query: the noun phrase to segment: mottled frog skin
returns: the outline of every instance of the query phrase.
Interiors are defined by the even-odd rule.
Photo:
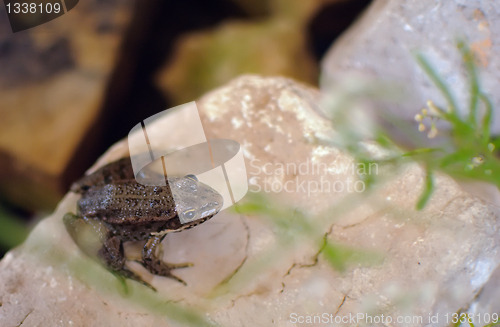
[[[106,267],[119,277],[130,278],[154,289],[138,275],[127,268],[123,247],[124,242],[146,240],[140,263],[153,274],[168,277],[185,284],[181,279],[171,274],[171,269],[189,267],[190,263],[174,264],[163,262],[157,252],[161,252],[160,243],[169,232],[177,232],[191,228],[208,220],[219,212],[223,204],[223,198],[217,191],[198,181],[193,174],[177,178],[169,178],[168,186],[144,186],[135,180],[130,158],[124,158],[109,164],[73,184],[71,191],[82,195],[77,204],[77,214],[68,213],[63,218],[66,228],[79,247],[88,255],[98,258]],[[82,241],[78,234],[88,226],[99,235],[99,246],[84,244],[87,240]],[[190,222],[182,224],[179,218],[180,214]],[[177,201],[174,203],[172,191],[175,191]]]

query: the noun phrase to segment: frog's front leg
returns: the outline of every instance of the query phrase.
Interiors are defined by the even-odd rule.
[[[126,260],[124,253],[123,247],[122,243],[117,236],[113,236],[110,232],[106,238],[101,249],[98,252],[98,256],[108,269],[110,269],[115,275],[120,276],[134,280],[150,288],[156,292],[156,289],[148,283],[143,280],[140,276],[130,270],[125,266]]]
[[[156,254],[159,246],[166,235],[151,235],[148,239],[143,249],[142,254],[142,260],[141,264],[153,274],[156,275],[172,278],[185,285],[187,285],[183,280],[171,274],[170,271],[177,268],[182,268],[189,267],[193,265],[192,263],[187,263],[173,264],[164,262],[158,258]]]

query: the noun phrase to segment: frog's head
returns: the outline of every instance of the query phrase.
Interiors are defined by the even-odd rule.
[[[195,226],[215,216],[221,209],[223,205],[223,198],[221,194],[209,186],[201,182],[193,175],[188,175],[184,177],[169,179],[169,184],[175,203],[176,210],[183,229],[190,228]]]

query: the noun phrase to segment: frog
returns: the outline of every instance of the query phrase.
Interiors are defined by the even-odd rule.
[[[68,213],[64,215],[63,220],[66,229],[77,245],[84,253],[98,261],[124,283],[126,279],[134,280],[156,291],[154,287],[145,281],[136,273],[127,267],[128,260],[125,256],[123,244],[127,242],[145,241],[141,255],[141,260],[133,260],[138,262],[152,274],[169,278],[186,285],[184,281],[170,272],[174,269],[190,267],[192,263],[168,263],[161,260],[163,253],[161,243],[167,234],[179,232],[195,227],[214,217],[223,208],[223,198],[221,194],[209,186],[199,181],[193,174],[165,179],[165,186],[151,185],[143,185],[136,180],[129,156],[106,165],[77,181],[71,186],[70,191],[82,195],[77,202],[76,214]],[[96,241],[82,240],[81,231],[91,229]],[[174,202],[173,193],[177,195]]]

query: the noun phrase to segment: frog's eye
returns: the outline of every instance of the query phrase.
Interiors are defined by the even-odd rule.
[[[194,181],[198,182],[198,178],[194,175],[192,174],[188,174],[190,175],[186,175],[185,177]]]
[[[193,220],[196,216],[196,210],[191,208],[192,209],[188,209],[182,213],[182,216],[183,220],[188,221]]]

